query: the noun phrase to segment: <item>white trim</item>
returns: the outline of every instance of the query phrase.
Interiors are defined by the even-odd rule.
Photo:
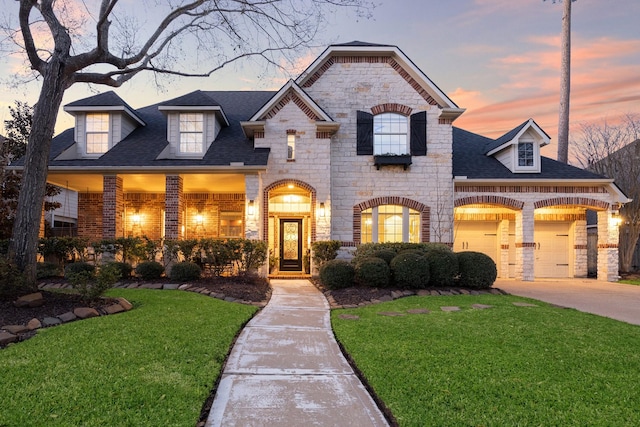
[[[76,113],[85,113],[108,112],[124,112],[132,118],[142,126],[146,126],[146,123],[140,118],[130,109],[124,106],[66,106],[62,109],[75,117]]]

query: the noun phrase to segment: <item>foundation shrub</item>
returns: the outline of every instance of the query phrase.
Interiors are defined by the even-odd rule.
[[[428,259],[420,251],[412,250],[402,252],[393,258],[390,265],[395,284],[400,287],[414,289],[426,288],[429,282],[430,276],[430,268]]]
[[[55,277],[61,277],[61,269],[57,263],[49,262],[38,262],[36,266],[36,275],[38,279],[48,278]]]
[[[71,280],[72,276],[79,274],[87,273],[89,277],[93,277],[95,272],[95,266],[91,264],[84,262],[77,262],[69,264],[65,267],[65,272],[64,276],[66,279]]]
[[[383,259],[374,257],[367,257],[357,260],[359,261],[355,264],[356,278],[356,282],[361,285],[371,287],[385,287],[389,286],[390,282],[391,271],[389,265]]]
[[[36,289],[28,287],[27,286],[26,276],[22,273],[19,270],[14,264],[10,262],[4,257],[0,256],[0,299],[12,299],[28,293]]]
[[[330,240],[328,241],[316,241],[311,244],[312,248],[313,254],[312,258],[314,263],[317,268],[321,268],[325,263],[336,258],[339,250],[341,246],[341,241],[337,240]]]
[[[396,252],[392,250],[388,249],[381,249],[374,252],[373,252],[372,256],[378,258],[383,259],[389,266],[393,259],[396,255]]]
[[[429,269],[430,273],[429,286],[436,287],[448,287],[454,285],[456,279],[459,273],[458,258],[455,253],[449,250],[434,250],[426,253],[425,256],[429,263]]]
[[[164,266],[156,261],[146,261],[137,265],[136,270],[135,268],[136,275],[145,280],[156,280],[160,278],[164,272]]]
[[[456,254],[459,266],[459,285],[476,289],[483,289],[490,288],[497,277],[497,268],[493,260],[487,255],[479,252],[469,251],[464,251]]]
[[[66,270],[65,275],[72,286],[80,295],[84,299],[88,301],[92,301],[97,299],[103,295],[106,291],[114,285],[119,278],[121,273],[120,268],[113,263],[108,263],[99,267],[97,271],[78,267],[69,269],[69,267],[75,264],[85,264],[83,263],[75,263],[69,265]]]
[[[268,247],[267,242],[253,239],[243,239],[241,243],[241,252],[242,256],[239,262],[239,267],[238,271],[240,275],[255,275],[257,271],[267,260]]]
[[[110,265],[114,266],[117,270],[119,274],[118,275],[118,279],[126,279],[130,278],[132,273],[133,269],[132,265],[126,262],[120,262],[115,261],[107,263],[104,265]]]
[[[200,267],[196,264],[191,262],[181,262],[172,266],[170,274],[171,281],[183,282],[187,282],[199,279],[201,275],[201,271]]]
[[[328,261],[323,264],[319,271],[319,277],[322,284],[329,289],[339,289],[353,286],[355,275],[355,269],[353,265],[347,261],[334,259]]]

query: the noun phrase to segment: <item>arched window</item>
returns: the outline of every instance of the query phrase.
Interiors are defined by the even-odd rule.
[[[361,214],[361,243],[402,242],[407,242],[418,243],[420,240],[420,212],[409,208],[397,205],[382,205],[363,210]]]
[[[393,154],[397,155],[409,153],[408,134],[408,117],[400,114],[392,113],[383,113],[374,116],[374,155],[378,155]]]

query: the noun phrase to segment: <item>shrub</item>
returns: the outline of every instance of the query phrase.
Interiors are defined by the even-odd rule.
[[[53,277],[60,277],[61,270],[58,264],[50,262],[38,262],[36,266],[36,277],[39,279]]]
[[[112,265],[116,267],[119,273],[118,279],[126,279],[130,278],[133,268],[130,263],[124,262],[118,262],[114,261],[106,264],[107,265]]]
[[[172,281],[182,282],[186,282],[196,280],[200,278],[201,273],[201,269],[197,264],[190,262],[185,261],[176,264],[172,266],[170,273],[170,277]]]
[[[374,257],[367,257],[359,260],[355,267],[356,273],[356,281],[362,285],[372,287],[387,287],[390,282],[391,271],[389,266],[383,259]]]
[[[458,260],[457,255],[448,250],[434,250],[426,253],[425,256],[429,263],[429,271],[430,273],[429,286],[438,287],[445,287],[452,286],[454,283],[459,271]]]
[[[4,298],[11,299],[27,293],[35,289],[26,286],[27,284],[26,277],[14,264],[7,261],[4,257],[0,257],[0,298]]]
[[[79,267],[68,269],[65,274],[72,286],[80,295],[84,299],[89,301],[97,299],[117,281],[121,272],[118,266],[113,263],[103,265],[99,268],[97,274],[94,274],[94,270]],[[84,263],[75,263],[68,266],[69,267],[76,264],[86,264]]]
[[[341,241],[337,240],[330,240],[328,241],[316,241],[311,244],[313,253],[313,257],[312,258],[314,263],[317,268],[321,268],[325,263],[336,258],[337,252],[341,246]]]
[[[338,289],[353,286],[355,274],[355,270],[352,264],[343,260],[335,260],[335,259],[326,262],[320,269],[319,274],[320,282],[329,289]]]
[[[155,261],[146,261],[139,264],[138,265],[135,270],[137,276],[138,276],[144,280],[156,280],[160,278],[164,272],[164,268],[163,265]]]
[[[390,265],[396,286],[408,288],[424,288],[428,286],[430,275],[429,262],[425,256],[418,251],[404,251],[394,257]]]
[[[253,274],[260,267],[266,262],[268,247],[267,242],[253,239],[243,239],[241,247],[242,257],[240,263],[239,273],[243,275]]]
[[[479,289],[490,288],[493,284],[497,276],[497,269],[493,260],[487,255],[483,253],[470,251],[456,253],[458,259],[459,267],[459,280],[461,286]]]
[[[73,263],[69,264],[65,267],[65,271],[64,278],[69,279],[74,275],[82,273],[87,273],[91,277],[93,277],[95,271],[95,267],[91,264],[84,262]]]
[[[201,259],[202,264],[207,264],[213,276],[221,276],[227,268],[229,268],[235,262],[240,261],[242,255],[241,248],[241,244],[239,239],[232,239],[228,240],[218,239],[202,239],[200,243],[204,255]]]
[[[391,263],[392,259],[396,256],[396,252],[390,249],[381,249],[374,252],[373,252],[372,256],[374,257],[383,259],[389,266]]]
[[[186,240],[181,240],[177,242],[183,257],[185,261],[194,262],[197,255],[196,252],[196,248],[199,243],[197,239],[184,239]]]

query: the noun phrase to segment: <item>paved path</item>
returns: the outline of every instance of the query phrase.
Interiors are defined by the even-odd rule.
[[[236,341],[223,372],[206,426],[274,426],[278,425],[297,426],[389,426],[384,417],[340,351],[330,325],[329,306],[324,296],[308,280],[271,280],[272,296],[267,306],[247,324]]]
[[[498,279],[493,285],[512,294],[531,298],[611,318],[633,324],[640,325],[640,286],[622,284],[618,283],[599,281],[592,279],[538,279],[533,282],[527,282],[508,279]]]

